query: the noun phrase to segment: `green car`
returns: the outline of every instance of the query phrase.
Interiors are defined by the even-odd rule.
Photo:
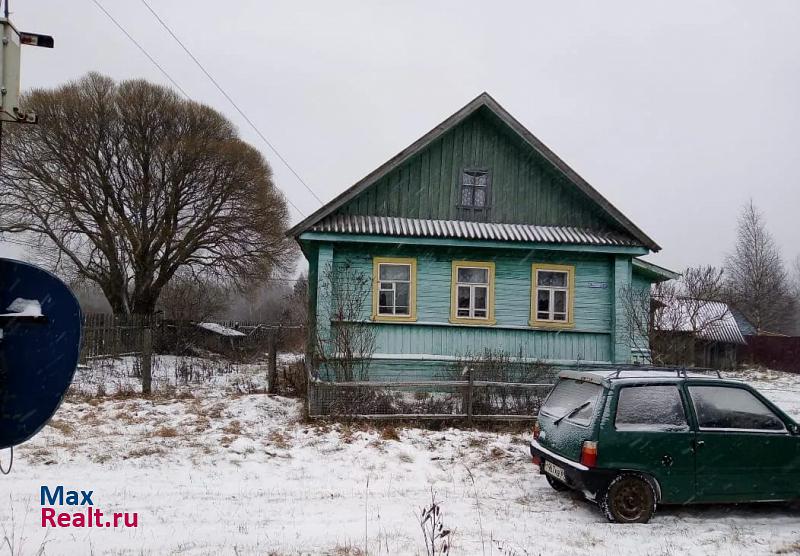
[[[540,410],[530,449],[533,460],[554,490],[577,490],[600,506],[610,521],[625,523],[647,523],[659,504],[726,503],[800,500],[800,426],[756,390],[742,382],[682,370],[628,367],[614,370],[563,371]]]

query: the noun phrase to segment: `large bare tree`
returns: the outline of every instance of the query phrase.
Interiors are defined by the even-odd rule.
[[[240,139],[232,123],[210,107],[183,99],[170,89],[141,80],[117,82],[93,72],[84,77],[54,89],[33,91],[25,97],[26,108],[39,114],[39,125],[8,127],[3,146],[3,169],[0,181],[0,230],[21,233],[22,240],[41,248],[49,248],[51,264],[63,273],[70,271],[99,285],[116,314],[152,314],[162,289],[179,270],[244,283],[265,277],[290,261],[292,247],[284,235],[288,218],[285,200],[273,184],[270,167],[260,153]]]
[[[727,294],[730,300],[753,324],[758,332],[784,330],[792,316],[792,307],[794,302],[790,294],[789,277],[778,246],[767,229],[763,216],[751,201],[743,207],[738,222],[736,243],[733,252],[726,257],[725,266]]]

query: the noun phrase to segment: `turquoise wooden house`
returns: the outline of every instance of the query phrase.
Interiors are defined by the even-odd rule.
[[[651,283],[676,277],[671,272],[636,258],[661,248],[485,92],[384,164],[291,229],[309,263],[310,315],[309,350],[329,350],[318,362],[348,355],[335,352],[334,342],[322,342],[347,327],[370,331],[372,339],[369,377],[401,379],[412,371],[440,369],[456,360],[490,349],[518,358],[562,365],[647,361],[650,355],[646,340],[634,337],[625,321],[624,292],[631,287],[649,290]],[[355,292],[362,299],[356,305],[355,314],[342,309],[342,299]],[[324,363],[311,370],[323,379],[329,374]],[[357,288],[340,276],[364,276]]]

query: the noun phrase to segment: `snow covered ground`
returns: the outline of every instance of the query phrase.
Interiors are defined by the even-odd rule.
[[[199,359],[161,357],[156,363],[157,387],[166,394],[145,400],[130,394],[136,380],[127,376],[134,367],[133,361],[95,363],[76,380],[76,392],[59,410],[52,422],[35,438],[17,449],[13,473],[0,479],[0,554],[75,554],[159,555],[164,554],[315,554],[346,555],[373,554],[425,554],[417,514],[434,492],[441,505],[445,525],[455,530],[451,554],[555,555],[594,554],[800,554],[800,512],[780,505],[717,506],[661,508],[649,525],[611,526],[594,506],[573,495],[554,492],[530,464],[527,433],[378,428],[303,423],[299,401],[257,393],[264,386],[265,366],[236,365]],[[105,512],[138,512],[139,528],[43,529],[40,525],[39,486],[92,491],[95,507]],[[800,418],[800,376],[755,371],[741,374],[795,417]]]

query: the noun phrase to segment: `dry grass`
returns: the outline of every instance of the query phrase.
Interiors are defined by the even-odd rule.
[[[398,432],[392,425],[386,425],[381,432],[381,439],[389,441],[387,440],[399,441],[400,439]]]
[[[291,445],[288,440],[288,437],[280,431],[274,430],[269,434],[268,439],[271,445],[281,449],[290,449]]]
[[[228,435],[241,435],[242,431],[242,426],[240,421],[236,420],[232,420],[221,430]]]
[[[349,544],[345,545],[337,545],[332,551],[325,553],[329,556],[366,556],[365,551],[360,547]]]
[[[222,418],[222,413],[225,409],[225,405],[221,403],[217,403],[208,410],[206,414],[209,418],[213,419],[217,419]]]
[[[178,430],[172,427],[164,426],[158,429],[154,432],[154,436],[165,438],[173,438],[178,436]]]
[[[775,550],[775,554],[784,555],[796,555],[800,554],[800,540],[797,541],[790,544]]]
[[[147,456],[165,454],[167,451],[160,447],[151,445],[148,445],[132,450],[122,459],[135,458],[145,457]]]
[[[71,435],[74,430],[72,425],[65,421],[57,419],[52,419],[48,424],[48,426],[59,431],[60,432],[65,435]]]
[[[467,446],[471,448],[482,448],[486,446],[488,441],[485,437],[479,436],[471,436],[467,442]]]

